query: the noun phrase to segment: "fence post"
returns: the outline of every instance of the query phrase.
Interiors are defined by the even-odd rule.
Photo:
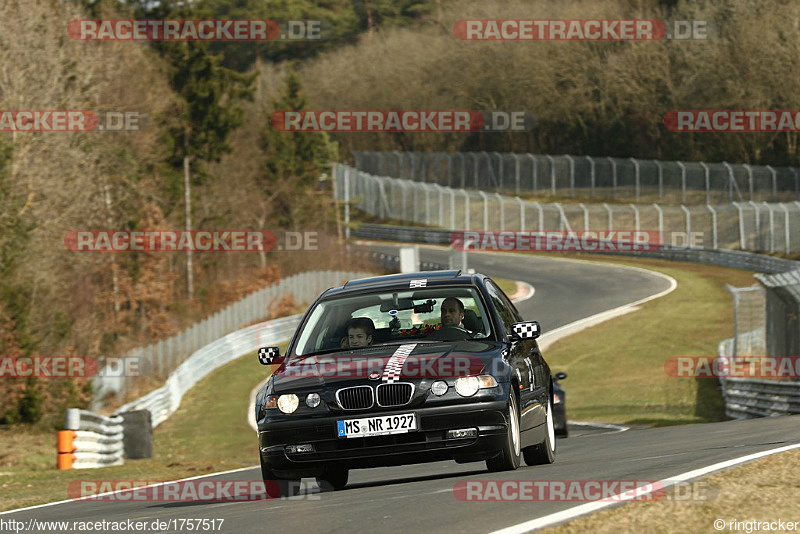
[[[543,210],[539,202],[535,202],[531,203],[533,204],[537,207],[538,211],[538,231],[543,231],[544,218],[543,214]]]
[[[658,215],[659,235],[661,240],[661,244],[664,245],[664,229],[663,212],[661,208],[658,204],[654,203],[653,206],[657,211]]]
[[[771,172],[772,178],[772,183],[773,201],[777,201],[777,192],[776,173],[775,169],[769,165],[766,165],[766,168]]]
[[[718,242],[717,219],[717,214],[715,210],[711,204],[707,204],[707,208],[711,211],[712,217],[712,236],[713,248],[716,249],[718,248]]]
[[[680,161],[676,162],[681,169],[681,173],[682,195],[682,202],[685,203],[686,201],[686,170],[685,165]]]
[[[450,196],[451,218],[451,230],[455,231],[457,227],[456,226],[456,221],[455,216],[456,218],[455,201],[455,191],[451,187],[450,192]],[[461,191],[465,191],[462,188]]]
[[[790,243],[790,232],[789,215],[789,211],[784,202],[780,204],[784,211],[785,221],[784,229],[785,231],[785,253],[788,254],[790,253],[791,244]]]
[[[495,193],[495,195],[499,203],[500,207],[500,230],[504,232],[504,205],[503,198],[499,193]]]
[[[586,157],[590,164],[590,170],[591,192],[591,197],[595,197],[596,178],[595,167],[595,163],[594,159],[590,156],[586,156]]]
[[[698,163],[703,167],[704,171],[705,184],[706,198],[706,205],[710,204],[710,171],[707,165],[703,161]]]
[[[617,181],[618,183],[617,174],[617,169],[616,162],[610,157],[606,157],[612,165],[612,199],[616,200],[617,196]]]
[[[465,188],[466,172],[465,159],[465,155],[462,153],[457,153],[454,155],[460,157],[461,167],[461,188],[463,189]]]
[[[514,153],[513,155],[515,162],[515,191],[516,195],[519,195],[520,189],[520,162],[518,154]]]
[[[496,189],[504,189],[504,168],[502,155],[498,152],[493,152],[493,154],[497,156],[498,160],[499,168],[498,166],[499,174],[498,172],[499,178],[499,186],[496,186]]]
[[[659,160],[654,160],[658,170],[658,181],[659,201],[663,201],[663,168]]]
[[[471,153],[469,154],[473,157],[474,169],[474,187],[477,191],[478,187],[478,158],[477,153]]]
[[[546,157],[550,163],[551,185],[551,192],[554,197],[556,196],[556,182],[555,163],[553,157],[547,154]]]
[[[525,212],[524,201],[518,197],[515,197],[518,203],[519,203],[520,211],[520,230],[521,232],[525,231]]]
[[[565,226],[568,231],[572,231],[571,227],[563,209],[560,203],[552,203],[557,209],[559,213],[560,217],[559,226],[559,230],[563,230]]]
[[[744,225],[744,218],[743,211],[741,205],[737,202],[733,202],[733,204],[737,209],[739,222],[738,223],[740,242],[740,247],[742,250],[746,250],[746,243]]]
[[[638,203],[640,200],[640,166],[639,161],[634,158],[630,158],[630,159],[634,165],[635,171],[635,198]]]
[[[486,231],[489,229],[488,218],[489,211],[488,202],[488,197],[484,191],[478,191],[479,195],[483,198],[483,205],[484,209],[483,220],[483,230]]]
[[[584,231],[588,231],[589,229],[589,214],[588,210],[583,203],[579,203],[579,207],[583,210],[584,218]]]
[[[467,231],[470,229],[470,200],[469,195],[466,190],[460,190],[464,194],[465,200],[465,226],[464,230]]]
[[[743,166],[748,172],[748,183],[750,198],[751,203],[754,199],[754,189],[752,172],[752,168],[747,164],[743,164]]]
[[[691,217],[690,212],[686,207],[685,205],[681,205],[681,209],[684,211],[686,219],[686,231],[688,243],[691,244]]]
[[[633,210],[634,211],[635,231],[638,232],[640,228],[640,220],[639,211],[635,204],[631,203],[630,206]]]
[[[531,159],[532,163],[532,180],[533,192],[535,195],[538,191],[538,161],[534,155],[528,153],[527,156]]]
[[[575,196],[574,188],[575,186],[575,175],[574,162],[573,157],[569,155],[565,155],[569,162],[570,176],[570,196],[573,197]]]
[[[608,213],[608,229],[606,230],[610,231],[613,230],[613,212],[609,205],[607,203],[603,203],[603,205],[607,211]]]
[[[775,240],[774,219],[773,210],[771,206],[765,200],[763,203],[768,210],[769,215],[770,249],[770,253],[775,253]]]

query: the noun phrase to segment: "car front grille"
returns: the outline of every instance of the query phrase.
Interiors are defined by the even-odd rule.
[[[354,387],[344,388],[337,391],[336,396],[337,401],[342,408],[346,410],[351,410],[368,409],[374,404],[373,391],[372,387],[368,386],[356,386]]]
[[[409,403],[413,394],[414,386],[409,383],[394,383],[392,384],[381,384],[377,386],[377,395],[378,405],[382,407],[400,406]]]

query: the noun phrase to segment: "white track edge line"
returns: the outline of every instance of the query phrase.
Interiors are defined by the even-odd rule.
[[[564,511],[558,512],[492,532],[491,534],[521,534],[572,520],[612,506],[624,504],[632,501],[613,501],[619,499],[622,493],[612,497],[612,501],[593,502],[577,506]],[[720,470],[774,454],[800,448],[799,443],[736,458],[680,474],[661,481],[666,488],[678,483],[701,477]],[[642,495],[651,494],[656,488]]]

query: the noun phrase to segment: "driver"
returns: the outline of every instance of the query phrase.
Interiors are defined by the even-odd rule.
[[[445,326],[454,326],[464,328],[463,321],[465,315],[464,312],[464,305],[459,299],[452,297],[447,297],[442,303],[440,311],[441,320],[441,324]]]

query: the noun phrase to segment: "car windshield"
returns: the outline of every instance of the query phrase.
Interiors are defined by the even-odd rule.
[[[490,337],[492,333],[486,310],[477,290],[471,287],[452,287],[383,292],[329,299],[318,303],[311,312],[302,330],[292,356],[302,356],[401,343],[406,341],[421,342],[455,341]],[[365,356],[372,351],[364,350]]]

